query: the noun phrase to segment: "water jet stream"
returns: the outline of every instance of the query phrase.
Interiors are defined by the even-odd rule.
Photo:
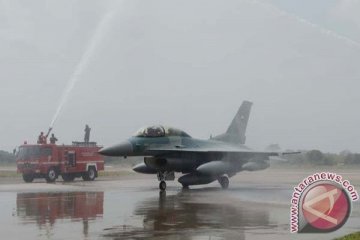
[[[265,9],[279,13],[281,15],[286,16],[295,20],[300,23],[310,27],[316,29],[321,33],[339,40],[344,42],[345,43],[358,49],[360,49],[360,42],[343,35],[314,23],[309,21],[310,20],[305,19],[294,14],[281,9],[269,3],[266,3],[260,0],[246,0],[261,7]]]
[[[60,99],[58,106],[52,119],[50,125],[51,130],[59,116],[64,106],[68,99],[70,94],[74,87],[77,82],[81,80],[81,76],[88,66],[92,59],[94,55],[96,49],[99,44],[105,35],[118,9],[121,2],[123,1],[114,1],[116,2],[115,6],[111,6],[108,11],[103,17],[98,24],[95,30],[85,48],[85,50],[74,70],[68,82]]]

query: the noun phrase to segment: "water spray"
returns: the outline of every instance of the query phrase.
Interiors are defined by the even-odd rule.
[[[50,125],[48,133],[49,135],[57,119],[69,97],[69,96],[75,85],[80,79],[81,81],[81,76],[91,61],[94,55],[96,49],[106,33],[106,32],[109,27],[114,16],[117,11],[119,6],[122,1],[115,1],[117,6],[110,6],[109,10],[103,17],[98,24],[92,36],[86,46],[84,52],[75,68],[75,69],[70,78],[68,82],[60,99],[58,106],[52,119]]]
[[[321,33],[339,40],[344,42],[345,43],[358,49],[360,49],[360,43],[346,36],[340,34],[334,31],[328,29],[309,21],[309,20],[303,18],[296,15],[280,9],[277,7],[271,4],[256,0],[248,0],[252,3],[264,8],[278,13],[284,16],[286,16],[295,20],[300,23],[308,26],[312,28],[316,29]]]

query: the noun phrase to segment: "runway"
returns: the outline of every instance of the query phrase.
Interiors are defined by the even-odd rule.
[[[150,176],[143,176],[139,178],[135,175],[114,180],[103,179],[93,182],[76,181],[72,183],[58,182],[54,184],[47,184],[41,181],[30,184],[19,183],[9,184],[0,184],[0,229],[3,239],[149,239],[187,239],[191,240],[210,239],[263,239],[267,238],[282,239],[332,239],[359,230],[360,220],[359,203],[354,204],[351,216],[345,225],[338,231],[328,234],[290,234],[289,229],[289,216],[290,198],[295,181],[301,178],[303,174],[298,172],[295,176],[287,171],[267,171],[238,175],[231,179],[231,187],[227,190],[222,190],[216,182],[209,185],[193,187],[189,190],[183,190],[178,182],[168,182],[167,192],[159,192],[157,180]]]

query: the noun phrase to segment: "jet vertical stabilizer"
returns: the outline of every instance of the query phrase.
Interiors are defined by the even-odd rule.
[[[238,111],[227,130],[226,133],[217,136],[212,139],[214,139],[220,141],[228,142],[232,143],[245,144],[246,140],[246,135],[245,135],[251,109],[252,105],[252,102],[247,101],[243,101],[243,102]]]

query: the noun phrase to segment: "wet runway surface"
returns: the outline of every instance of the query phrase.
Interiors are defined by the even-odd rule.
[[[360,222],[359,204],[354,204],[351,217],[342,229],[330,234],[289,234],[289,201],[291,194],[292,185],[252,184],[244,183],[235,179],[229,190],[221,190],[216,183],[203,187],[199,187],[183,191],[177,182],[169,182],[167,192],[159,192],[156,180],[151,179],[108,181],[98,181],[91,183],[77,182],[66,184],[59,182],[55,184],[38,183],[28,184],[14,184],[0,185],[0,228],[2,239],[195,239],[262,239],[266,238],[283,239],[330,239],[359,230]]]

